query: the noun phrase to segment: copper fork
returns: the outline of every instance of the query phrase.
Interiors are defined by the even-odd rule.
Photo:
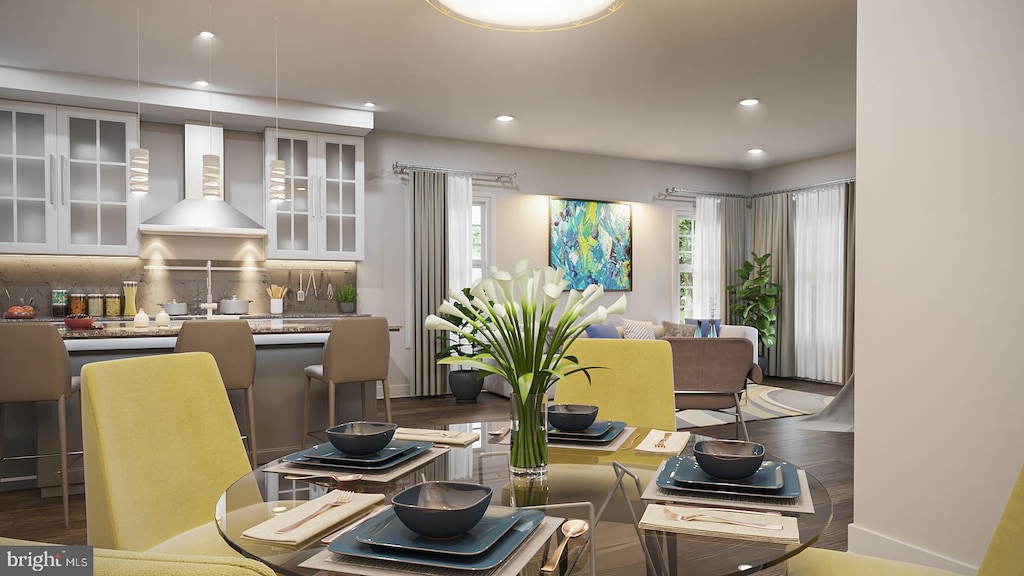
[[[666,448],[666,441],[672,436],[672,432],[666,432],[661,440],[655,443],[655,448]]]
[[[295,529],[332,508],[344,505],[350,503],[354,497],[355,493],[348,491],[341,491],[335,500],[324,504],[318,509],[294,523],[275,530],[275,533],[280,534],[288,532]]]

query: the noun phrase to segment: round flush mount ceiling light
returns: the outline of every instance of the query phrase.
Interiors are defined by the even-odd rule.
[[[372,102],[369,101],[364,103],[364,106],[370,108],[376,107],[376,103]]]
[[[215,37],[214,33],[213,33],[209,31],[201,31],[199,34],[200,37],[206,39],[210,39]]]
[[[764,153],[764,150],[760,148],[752,148],[747,151],[749,155],[750,154],[755,155],[759,155]]]
[[[743,106],[753,106],[759,104],[760,100],[756,98],[745,98],[747,99],[739,100],[739,104]]]
[[[500,122],[510,122],[514,120],[515,119],[512,115],[503,114],[495,117],[496,120]]]
[[[565,30],[581,27],[598,21],[616,12],[626,1],[624,0],[488,0],[483,2],[479,0],[426,0],[430,5],[443,14],[460,22],[483,28],[505,31],[532,32]]]

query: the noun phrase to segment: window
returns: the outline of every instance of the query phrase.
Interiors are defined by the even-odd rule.
[[[692,210],[676,210],[676,234],[677,238],[676,255],[676,268],[678,279],[678,300],[679,320],[693,316],[693,306],[694,242],[695,220]]]
[[[471,272],[473,281],[482,278],[489,267],[492,259],[491,248],[493,231],[490,226],[491,220],[492,196],[474,195],[473,199],[471,231],[471,247],[472,261]]]

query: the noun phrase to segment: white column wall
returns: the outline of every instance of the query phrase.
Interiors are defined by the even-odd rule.
[[[1024,281],[1020,252],[1024,245],[1024,207],[1020,171],[1024,134],[1024,3],[1014,0],[903,0],[898,2],[859,0],[858,5],[857,234],[855,520],[849,531],[850,551],[900,558],[966,573],[976,571],[1024,457],[1024,394],[1020,366],[1024,313],[1016,293]]]

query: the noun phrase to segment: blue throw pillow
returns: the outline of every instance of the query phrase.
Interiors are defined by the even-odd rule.
[[[684,320],[685,324],[698,325],[700,328],[700,337],[708,337],[710,333],[710,329],[713,321],[715,329],[715,336],[720,333],[722,319],[701,319],[685,318]]]
[[[587,327],[585,330],[589,338],[621,338],[621,337],[615,325],[609,324],[595,324]]]

